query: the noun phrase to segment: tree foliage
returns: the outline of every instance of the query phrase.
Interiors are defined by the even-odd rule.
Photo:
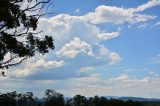
[[[97,97],[99,96],[91,97],[87,97],[79,95],[77,95],[72,98],[64,98],[63,95],[51,89],[47,89],[45,93],[44,99],[38,99],[36,96],[35,98],[32,92],[20,93],[18,93],[15,91],[7,93],[0,93],[0,106],[160,106],[160,102],[154,102],[144,101],[146,102],[130,101],[132,100],[125,101],[117,99],[108,99],[104,97]]]
[[[7,68],[11,66],[15,66],[19,64],[24,60],[30,57],[34,57],[36,53],[44,54],[48,52],[50,48],[51,49],[54,49],[54,46],[52,37],[50,36],[44,35],[46,36],[42,38],[37,35],[42,31],[37,32],[37,27],[38,21],[41,17],[45,15],[43,12],[47,7],[50,1],[51,0],[0,0],[0,69]],[[5,56],[8,55],[7,57]]]
[[[45,93],[46,99],[46,101],[45,106],[64,106],[64,100],[63,95],[54,91],[55,90],[48,89],[48,91],[47,89]]]

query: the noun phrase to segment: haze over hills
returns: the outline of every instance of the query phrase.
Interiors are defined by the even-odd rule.
[[[144,102],[160,102],[160,99],[154,98],[150,98],[136,97],[129,97],[125,96],[127,97],[123,96],[125,97],[111,96],[102,96],[110,100],[111,99],[115,99],[125,101],[129,101],[129,100],[133,101]],[[64,97],[65,100],[71,99],[73,97]]]
[[[119,97],[118,99],[125,101],[131,100],[134,101],[139,101],[142,102],[140,101],[151,102],[160,102],[160,99],[152,98],[148,98],[134,97]]]

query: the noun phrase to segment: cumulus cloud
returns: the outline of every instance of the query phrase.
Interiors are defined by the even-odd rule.
[[[84,53],[90,56],[93,56],[92,50],[91,46],[84,41],[81,41],[81,39],[77,37],[73,37],[75,38],[72,40],[68,43],[67,43],[63,46],[61,50],[57,51],[57,54],[68,58],[73,58],[80,53]]]
[[[64,66],[65,64],[65,62],[63,60],[59,61],[54,60],[52,61],[46,61],[42,58],[40,59],[39,59],[35,61],[35,59],[32,59],[28,61],[25,63],[25,67],[17,68],[19,69],[13,70],[11,72],[11,76],[16,76],[20,78],[21,78],[25,77],[34,73],[38,70],[41,70],[41,68],[45,68],[47,69],[52,68],[52,69]]]
[[[131,83],[133,83],[130,85],[134,86],[132,85],[137,84],[143,83],[141,84],[146,83],[150,83],[150,79],[147,77],[144,78],[139,80],[139,79],[128,78],[130,77],[126,74],[123,74],[121,75],[116,78],[114,78],[110,79],[111,83],[112,81],[116,82],[115,81],[122,83],[127,83],[125,84],[129,83],[127,84]],[[129,85],[127,85],[127,86],[128,86]]]
[[[107,79],[101,79],[99,74],[86,75],[85,73],[96,69],[95,67],[111,64],[114,64],[120,61],[123,57],[120,56],[120,53],[113,51],[109,50],[106,45],[108,40],[111,40],[120,36],[122,30],[119,26],[118,31],[117,29],[107,30],[102,29],[98,24],[111,23],[117,25],[122,24],[139,23],[148,21],[155,18],[156,16],[141,13],[154,6],[158,5],[157,0],[152,0],[136,8],[125,8],[113,6],[104,6],[106,5],[99,6],[93,11],[80,16],[72,16],[68,14],[61,14],[48,18],[44,18],[40,19],[38,26],[38,30],[44,30],[39,36],[46,34],[53,36],[55,45],[55,50],[47,55],[45,59],[43,58],[39,58],[36,60],[29,60],[23,64],[26,67],[20,67],[17,69],[11,71],[11,75],[17,76],[18,78],[27,77],[32,81],[28,83],[34,82],[35,86],[38,84],[38,88],[43,88],[41,83],[46,84],[45,87],[55,87],[55,90],[59,89],[63,93],[68,96],[72,96],[78,93],[87,96],[93,96],[97,94],[102,95],[121,95],[119,96],[128,95],[139,96],[143,95],[145,96],[156,92],[153,92],[153,89],[159,92],[158,89],[160,88],[159,83],[160,79],[158,78],[153,79],[146,77],[141,79],[131,78],[127,75],[121,75],[115,78]],[[19,86],[28,87],[32,85],[25,84],[26,86],[22,82],[18,83],[14,80],[7,83],[1,82],[0,83],[1,86],[6,86],[3,88],[14,88],[18,89]],[[57,85],[55,80],[59,80]],[[156,64],[160,62],[156,60]],[[47,84],[52,84],[48,86]]]
[[[144,22],[149,20],[155,18],[155,16],[139,13],[138,13],[157,5],[157,0],[153,0],[146,3],[136,8],[126,8],[111,6],[107,6],[103,5],[96,8],[94,12],[90,12],[84,15],[80,16],[72,16],[68,14],[60,14],[56,16],[49,18],[44,18],[40,20],[39,25],[39,30],[43,29],[42,30],[49,35],[53,35],[53,36],[55,40],[56,51],[57,51],[61,49],[66,47],[62,47],[68,45],[74,38],[75,37],[79,38],[82,41],[86,42],[87,44],[93,46],[91,45],[95,43],[99,43],[102,41],[106,41],[117,37],[120,35],[120,31],[110,31],[110,32],[102,30],[101,28],[96,25],[101,23],[110,22],[116,24],[131,23]],[[70,58],[76,57],[75,56],[80,52],[78,52],[74,50],[60,56],[65,56],[70,54]],[[140,28],[144,27],[144,24],[143,26],[139,26]],[[60,55],[60,50],[59,52]],[[71,56],[72,53],[72,57]]]
[[[101,55],[100,52],[101,46],[100,48],[99,43],[103,41],[107,41],[115,38],[119,36],[120,34],[120,30],[116,31],[108,31],[110,32],[101,29],[101,28],[96,25],[89,22],[83,19],[82,16],[73,16],[66,14],[59,14],[59,15],[49,18],[45,18],[41,19],[39,25],[39,29],[43,29],[44,32],[47,32],[48,35],[52,35],[55,40],[55,47],[56,47],[55,51],[56,57],[54,58],[60,58],[65,61],[66,61],[69,66],[70,63],[70,68],[68,65],[66,69],[71,70],[67,73],[74,73],[81,68],[83,67],[94,66],[106,65],[109,63],[116,63],[121,60],[119,54],[113,51],[107,50],[110,52],[106,53],[103,53],[106,55]],[[76,64],[76,63],[81,61],[81,64]],[[49,54],[49,56],[53,56],[53,54]],[[73,66],[74,67],[74,72],[73,71]]]
[[[95,24],[108,23],[120,24],[129,23],[133,23],[144,22],[155,18],[157,16],[142,14],[137,12],[141,12],[154,6],[160,5],[159,4],[158,0],[152,0],[148,2],[147,3],[137,7],[138,8],[125,8],[113,6],[104,6],[106,5],[99,6],[96,8],[94,12],[91,12],[87,14],[84,16],[82,17],[85,19],[90,22]]]
[[[97,95],[104,96],[110,95],[111,96],[129,96],[131,95],[137,97],[139,96],[144,97],[148,97],[148,94],[151,98],[152,97],[151,93],[152,94],[156,95],[155,91],[159,92],[159,84],[158,84],[160,79],[158,77],[154,78],[145,77],[140,79],[132,78],[125,74],[112,78],[105,80],[107,79],[101,79],[100,76],[101,75],[95,74],[92,75],[87,77],[76,78],[68,80],[71,82],[68,86],[70,87],[67,87],[67,93],[66,90],[61,89],[59,90],[65,94],[65,95],[72,96],[76,95],[77,93],[83,95],[88,96],[90,96],[88,97]],[[138,92],[137,90],[138,88]],[[153,90],[154,88],[154,92]],[[157,96],[158,98],[158,95]]]
[[[55,45],[58,49],[63,46],[67,43],[71,41],[74,37],[78,37],[82,40],[88,43],[93,43],[100,42],[102,40],[108,40],[112,38],[119,37],[117,36],[121,33],[118,31],[113,31],[108,32],[100,29],[101,28],[96,25],[92,24],[89,22],[85,20],[79,16],[71,16],[67,14],[61,14],[54,17],[49,18],[45,18],[41,19],[39,25],[39,29],[42,30],[49,35],[53,35],[53,36],[55,40]],[[62,43],[59,43],[60,42]]]
[[[111,64],[117,63],[117,62],[121,60],[121,58],[118,53],[109,51],[109,50],[102,45],[99,45],[100,49],[99,48],[100,53],[100,57],[97,58],[100,58],[108,57],[110,61],[108,62]],[[103,57],[101,57],[101,56],[102,56]]]
[[[111,52],[109,55],[109,57],[111,61],[110,62],[111,64],[115,64],[116,62],[121,60],[121,57],[115,52]]]
[[[55,68],[63,66],[65,64],[63,60],[59,61],[54,60],[52,61],[45,61],[44,59],[40,59],[36,62],[35,66],[38,67],[52,68]]]
[[[75,59],[75,62],[80,53],[81,54],[82,54],[96,57],[97,62],[94,61],[95,63],[100,62],[99,59],[104,60],[108,60],[101,63],[107,62],[106,63],[106,64],[111,63],[116,63],[116,62],[121,60],[121,58],[117,52],[111,51],[106,48],[106,50],[104,50],[105,46],[103,49],[99,45],[99,48],[95,50],[95,44],[97,44],[119,37],[121,30],[116,31],[106,31],[101,29],[97,24],[105,23],[107,22],[115,24],[132,23],[144,22],[152,19],[156,17],[155,16],[144,14],[138,12],[142,12],[145,10],[157,5],[157,1],[153,0],[146,3],[136,8],[125,8],[113,6],[107,6],[103,5],[96,8],[94,12],[90,12],[85,14],[81,16],[72,16],[68,14],[60,14],[56,16],[49,18],[44,18],[40,20],[39,25],[39,30],[42,30],[41,29],[49,35],[53,35],[53,36],[55,40],[55,44],[56,48],[55,51],[58,57],[69,59]],[[144,26],[138,26],[141,28]]]
[[[136,12],[140,12],[155,6],[159,5],[159,0],[151,0],[146,3],[142,5],[137,7],[138,8],[132,8],[132,11]]]
[[[107,40],[118,37],[120,33],[118,32],[112,32],[110,33],[101,33],[97,35],[98,39],[103,40]]]
[[[129,96],[131,95],[137,97],[148,97],[148,96],[152,98],[153,97],[159,97],[160,89],[159,91],[160,86],[159,84],[160,78],[158,77],[153,77],[135,78],[130,76],[126,74],[122,74],[116,77],[114,77],[107,79],[101,78],[101,75],[99,74],[91,74],[91,75],[83,77],[72,78],[65,80],[37,80],[33,81],[31,80],[29,81],[25,80],[21,80],[17,81],[8,79],[9,80],[2,80],[0,81],[1,85],[6,90],[18,89],[18,91],[21,91],[22,89],[18,87],[21,86],[26,90],[26,88],[34,88],[37,90],[38,88],[38,91],[35,91],[35,94],[39,93],[38,94],[39,96],[43,96],[44,92],[44,89],[51,88],[55,89],[55,90],[60,92],[64,94],[66,96],[70,96],[68,97],[74,96],[77,94],[85,95],[86,96],[91,97],[89,96],[94,96],[98,94],[100,96],[108,96],[106,95],[115,96]],[[27,85],[24,83],[32,83],[32,85]],[[4,91],[4,89],[1,89],[1,91]]]
[[[79,65],[74,65],[76,66],[75,70],[80,70],[82,67],[95,66],[111,64],[114,64],[121,60],[119,53],[112,51],[108,50],[108,48],[104,47],[107,45],[100,45],[101,41],[106,42],[109,40],[119,37],[121,33],[121,28],[119,28],[113,31],[106,31],[101,29],[97,24],[99,24],[109,22],[114,24],[133,23],[148,21],[149,20],[155,18],[155,16],[145,14],[141,13],[145,10],[157,5],[157,0],[153,0],[135,8],[125,8],[113,6],[107,6],[103,5],[96,8],[94,12],[90,12],[85,14],[81,16],[72,16],[68,14],[60,14],[56,16],[48,18],[42,18],[39,22],[38,26],[38,30],[43,30],[43,32],[39,36],[46,34],[48,35],[52,35],[55,40],[55,46],[56,48],[54,54],[53,52],[48,54],[47,60],[41,59],[36,61],[34,66],[31,61],[31,63],[21,70],[17,71],[19,76],[23,76],[32,75],[30,74],[37,71],[31,71],[33,70],[37,70],[39,66],[40,67],[47,68],[47,67],[54,68],[58,68],[62,66],[67,62],[69,62],[66,64],[72,64],[80,60],[84,62],[83,63]],[[48,58],[51,56],[53,56],[54,61]],[[62,59],[59,61],[55,61],[60,58]],[[72,59],[72,61],[70,60],[68,59]],[[42,65],[37,65],[40,64]]]

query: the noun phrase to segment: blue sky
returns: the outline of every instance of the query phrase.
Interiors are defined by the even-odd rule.
[[[38,29],[44,31],[39,36],[46,34],[53,36],[56,49],[44,56],[38,55],[35,57],[27,60],[17,67],[7,70],[7,77],[0,80],[0,90],[4,92],[16,90],[22,92],[32,91],[39,97],[43,96],[45,89],[54,89],[62,93],[66,96],[73,96],[77,94],[88,96],[92,96],[96,95],[103,96],[131,96],[160,98],[160,49],[159,44],[160,36],[160,6],[158,0],[86,0],[65,0],[54,0],[52,5],[48,11],[54,11],[54,14],[40,19]]]

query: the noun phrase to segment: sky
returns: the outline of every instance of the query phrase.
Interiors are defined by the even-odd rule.
[[[64,96],[71,97],[77,94],[80,94],[86,96],[128,96],[152,98],[160,98],[160,31],[160,1],[156,0],[66,0],[54,0],[48,11],[54,11],[54,14],[49,15],[42,18],[39,21],[37,30],[44,30],[39,36],[43,36],[45,34],[52,36],[54,40],[55,49],[47,54],[43,55],[38,54],[34,57],[26,60],[20,65],[6,70],[7,77],[1,77],[0,82],[0,92],[9,92],[14,91],[23,92],[32,91],[37,97],[42,97],[46,89],[54,89],[54,90],[64,94]]]

